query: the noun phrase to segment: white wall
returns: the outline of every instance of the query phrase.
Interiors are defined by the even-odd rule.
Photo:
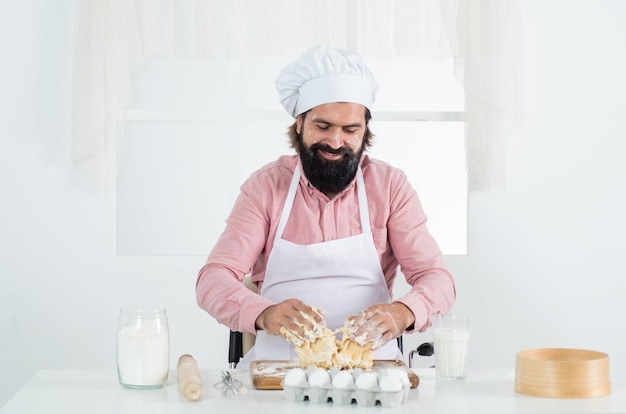
[[[626,12],[626,3],[619,1],[525,0],[524,122],[510,146],[506,189],[497,193],[478,193],[470,195],[469,230],[469,255],[447,258],[459,284],[456,310],[473,315],[471,370],[481,366],[513,366],[516,351],[524,348],[548,346],[592,348],[610,353],[613,371],[626,368],[626,342],[620,317],[626,309],[622,296],[626,290],[622,258],[626,240],[626,182],[626,165],[621,159],[626,150],[624,116],[626,108],[625,60],[626,28],[621,21]],[[202,367],[226,367],[226,331],[196,307],[193,288],[197,271],[205,257],[171,258],[115,258],[113,243],[113,196],[97,191],[91,183],[70,169],[71,58],[76,0],[3,2],[0,8],[0,71],[0,341],[0,407],[38,370],[48,368],[110,368],[114,382],[116,321],[119,306],[131,303],[153,303],[167,306],[171,331],[172,365],[181,353],[193,353]],[[406,338],[408,348],[430,337],[426,334]]]

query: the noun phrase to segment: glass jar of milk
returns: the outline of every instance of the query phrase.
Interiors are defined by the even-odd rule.
[[[163,386],[167,381],[169,369],[169,340],[168,323],[165,309],[158,306],[133,306],[121,308],[118,323],[117,352],[117,364],[119,381],[123,386],[131,388],[158,388]]]

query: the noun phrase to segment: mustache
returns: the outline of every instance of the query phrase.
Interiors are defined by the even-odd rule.
[[[311,145],[309,149],[313,152],[321,151],[336,155],[340,155],[349,156],[354,155],[353,151],[347,147],[333,148],[328,145],[324,144],[316,144]]]

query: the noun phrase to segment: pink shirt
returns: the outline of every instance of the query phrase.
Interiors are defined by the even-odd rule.
[[[209,255],[206,265],[200,270],[196,286],[197,304],[221,323],[236,331],[256,333],[255,322],[259,314],[274,303],[250,291],[240,283],[249,272],[259,290],[264,279],[267,260],[272,249],[277,227],[297,160],[297,155],[283,156],[252,174],[241,187],[241,192],[226,222],[227,226]],[[408,306],[415,316],[415,330],[424,331],[430,324],[430,315],[451,310],[456,294],[453,279],[443,261],[441,251],[427,229],[425,214],[417,195],[401,170],[364,155],[361,163],[367,194],[372,232],[381,265],[391,296],[398,265],[412,289],[398,300]],[[311,185],[302,173],[291,213],[282,238],[297,244],[309,244],[341,238],[362,233],[359,217],[355,182],[332,200]]]

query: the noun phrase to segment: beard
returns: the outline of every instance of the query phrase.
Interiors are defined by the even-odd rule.
[[[332,193],[335,194],[344,190],[353,180],[356,174],[364,149],[363,145],[357,153],[348,148],[344,147],[334,149],[327,145],[317,144],[313,144],[309,147],[305,147],[301,135],[298,140],[299,154],[304,173],[310,183],[323,193],[328,194]],[[319,151],[323,151],[334,154],[342,154],[343,158],[336,160],[327,160],[320,155]]]

